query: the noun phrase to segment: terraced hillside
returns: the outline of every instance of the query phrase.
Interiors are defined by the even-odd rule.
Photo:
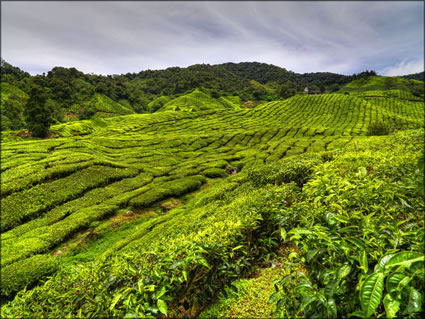
[[[414,80],[414,79],[399,78],[395,77],[374,76],[370,76],[359,79],[353,81],[344,86],[340,91],[343,92],[351,92],[355,94],[370,91],[375,91],[382,90],[386,91],[393,90],[400,90],[407,93],[407,92],[411,94],[414,93],[414,98],[418,99],[423,100],[424,96],[424,86],[423,81]]]
[[[284,101],[273,101],[252,109],[215,108],[211,110],[192,112],[167,111],[141,115],[136,114],[66,123],[52,127],[54,138],[22,141],[4,133],[1,154],[1,252],[2,298],[10,298],[27,285],[31,287],[47,276],[57,272],[59,277],[51,279],[47,284],[53,292],[56,306],[49,310],[44,306],[30,308],[19,314],[26,315],[44,312],[51,316],[82,313],[90,316],[111,315],[115,306],[131,308],[136,305],[136,295],[154,291],[156,295],[140,306],[140,313],[150,314],[167,313],[167,303],[172,304],[174,315],[195,314],[194,305],[206,304],[220,290],[247,271],[252,260],[244,255],[246,250],[233,244],[241,240],[243,246],[258,245],[255,255],[263,255],[262,246],[254,240],[257,228],[264,231],[268,224],[261,210],[272,206],[266,190],[257,190],[246,183],[248,173],[266,164],[289,159],[288,177],[313,167],[341,148],[367,140],[368,128],[375,123],[384,123],[394,131],[417,129],[424,127],[424,103],[404,94],[378,97],[361,94],[357,96],[340,94],[299,95]],[[75,276],[75,270],[88,281],[76,290],[83,292],[90,285],[98,285],[98,291],[87,300],[84,292],[69,304],[72,282],[60,279]],[[124,266],[118,269],[107,268],[107,278],[100,275],[97,261],[111,260]],[[170,299],[175,288],[174,280],[185,288],[177,304]],[[133,288],[120,280],[132,272],[141,278]],[[208,266],[218,259],[223,263],[213,274],[199,268],[199,263]],[[180,269],[178,277],[171,279],[161,270],[164,265]],[[207,280],[219,283],[208,291],[199,291],[199,284]],[[298,185],[287,187],[288,195],[293,187],[301,187],[306,180],[287,177],[288,181],[295,181]],[[217,200],[225,198],[226,191],[233,192],[233,201],[223,203]],[[243,172],[228,177],[227,167]],[[39,298],[30,292],[23,299]],[[117,292],[123,285],[131,290]],[[5,307],[5,314],[15,311]],[[226,253],[230,246],[232,258]],[[305,160],[296,161],[301,154]],[[163,106],[174,105],[173,100]],[[124,310],[115,314],[126,315]],[[101,307],[97,311],[91,304]]]
[[[165,103],[163,107],[158,110],[161,111],[195,111],[218,110],[228,108],[232,109],[239,108],[239,105],[232,103],[233,102],[224,96],[217,100],[204,93],[197,89],[190,93],[171,100]]]

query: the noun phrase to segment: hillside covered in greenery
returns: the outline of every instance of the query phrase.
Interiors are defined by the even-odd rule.
[[[369,76],[377,74],[373,71],[367,71],[349,76],[323,72],[298,74],[276,66],[257,62],[236,63],[228,63],[216,65],[195,65],[185,68],[174,67],[163,70],[147,70],[136,73],[103,76],[83,73],[74,68],[55,67],[46,74],[33,76],[2,60],[1,65],[1,131],[28,129],[31,120],[25,114],[25,109],[33,84],[40,86],[46,96],[44,116],[50,118],[53,124],[96,118],[101,118],[129,114],[153,113],[157,111],[169,110],[196,111],[211,108],[227,108],[252,107],[270,101],[286,99],[297,94],[302,94],[306,88],[312,93],[330,93],[338,91],[354,80],[368,81]],[[378,86],[382,89],[398,89],[407,90],[417,97],[423,99],[424,89],[416,80],[397,78],[375,77],[393,81]],[[204,94],[202,98],[192,96]],[[205,101],[201,105],[195,101]]]
[[[296,74],[274,66],[256,63],[205,65],[113,76],[88,75],[73,69],[55,68],[45,76],[32,77],[2,61],[1,236],[1,313],[3,318],[38,317],[119,317],[132,318],[155,317],[307,317],[335,318],[349,315],[361,318],[384,316],[421,318],[424,314],[424,112],[424,83],[413,79],[377,76],[372,72],[350,76],[325,73]],[[26,107],[34,84],[43,89],[54,120],[47,138],[35,138],[25,133]]]

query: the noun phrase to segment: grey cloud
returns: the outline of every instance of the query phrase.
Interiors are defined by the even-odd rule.
[[[380,72],[395,72],[409,61],[409,70],[423,66],[424,44],[423,30],[424,22],[424,2],[210,2],[172,2],[2,2],[2,57],[7,61],[32,73],[46,72],[56,65],[73,66],[83,71],[106,74],[136,72],[145,69],[165,68],[171,66],[186,66],[197,63],[214,63],[252,61],[275,64],[296,72],[310,72],[325,71],[349,74],[367,69],[374,69]]]

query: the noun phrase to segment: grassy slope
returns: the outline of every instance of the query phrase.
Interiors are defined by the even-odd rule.
[[[278,280],[288,273],[278,262],[271,267],[261,268],[254,274],[253,278],[245,278],[234,282],[232,288],[225,288],[226,295],[221,293],[217,301],[200,314],[200,318],[269,318],[273,316],[273,306],[268,303],[270,297],[275,291],[273,281]]]
[[[97,113],[104,114],[108,117],[108,114],[119,115],[131,114],[135,112],[131,109],[126,107],[116,102],[104,95],[100,94],[95,94],[92,99],[88,102],[94,104],[95,109]]]
[[[75,115],[81,113],[85,109],[90,109],[94,113],[93,117],[94,119],[99,118],[110,117],[135,113],[132,109],[117,102],[102,94],[96,93],[90,99],[80,104],[76,104],[72,105],[70,109],[68,114],[73,114]]]
[[[170,97],[166,96],[159,96],[153,100],[148,104],[148,108],[150,112],[153,112],[159,109],[165,104],[170,101]]]
[[[215,202],[222,194],[219,189],[236,188],[244,184],[244,178],[232,178],[223,185],[206,193],[206,200],[201,197],[163,216],[145,215],[142,210],[156,202],[197,190],[205,181],[206,172],[232,165],[246,169],[278,160],[286,156],[335,150],[351,141],[362,140],[369,124],[379,118],[399,129],[417,128],[423,126],[423,103],[388,99],[383,103],[363,98],[336,94],[313,96],[298,96],[283,102],[271,102],[253,110],[223,111],[209,111],[198,113],[174,113],[164,112],[148,115],[135,115],[63,124],[53,127],[53,131],[63,138],[47,140],[34,140],[4,143],[2,149],[2,215],[14,217],[2,225],[2,278],[9,278],[7,285],[2,284],[2,295],[12,295],[26,284],[31,283],[53,271],[61,260],[72,260],[72,251],[64,259],[51,257],[53,253],[79,232],[91,230],[99,234],[94,237],[91,257],[81,257],[83,261],[103,254],[110,255],[124,249],[130,252],[160,249],[163,237],[176,244],[176,251],[185,251],[187,245],[222,242],[231,244],[245,226],[257,219],[256,215],[246,217],[243,208],[251,207],[253,199],[263,197],[255,189],[243,186],[240,194],[252,194],[247,197],[233,194],[234,202]],[[98,224],[102,220],[111,223],[116,219],[123,219],[127,210],[135,211],[135,221],[117,231]],[[214,196],[211,205],[207,205],[209,196]],[[27,196],[37,205],[28,205]],[[204,236],[210,232],[215,234],[210,239]],[[216,234],[215,229],[223,229],[222,233]],[[75,186],[68,181],[79,181]],[[23,271],[28,266],[32,271]],[[55,196],[44,196],[53,192]]]
[[[372,90],[379,90],[400,89],[404,89],[406,90],[412,86],[423,85],[421,81],[412,80],[401,78],[394,77],[376,76],[371,76],[366,78],[355,80],[345,85],[342,91],[351,90],[361,91]]]
[[[188,94],[183,95],[165,103],[163,107],[158,111],[186,111],[191,112],[196,111],[219,110],[225,109],[227,105],[224,105],[218,101],[213,98],[197,89],[194,90],[194,91]]]

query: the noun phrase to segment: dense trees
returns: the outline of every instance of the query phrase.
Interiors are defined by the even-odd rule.
[[[1,75],[1,81],[3,82],[7,82],[11,84],[18,84],[18,82],[30,77],[29,73],[25,72],[18,68],[13,66],[5,61],[5,60],[1,59],[0,61]]]
[[[285,99],[295,95],[296,93],[296,89],[292,81],[288,80],[285,84],[280,85],[277,90],[277,93],[278,97],[283,98]]]
[[[411,79],[422,81],[424,81],[425,79],[424,75],[425,73],[425,72],[421,72],[417,73],[408,75],[402,76],[402,78]]]
[[[46,103],[48,98],[46,93],[41,86],[36,83],[32,83],[30,91],[29,98],[25,106],[25,111],[24,113],[27,125],[27,127],[31,132],[33,137],[46,137],[48,134],[50,126],[52,122],[52,111]]]

